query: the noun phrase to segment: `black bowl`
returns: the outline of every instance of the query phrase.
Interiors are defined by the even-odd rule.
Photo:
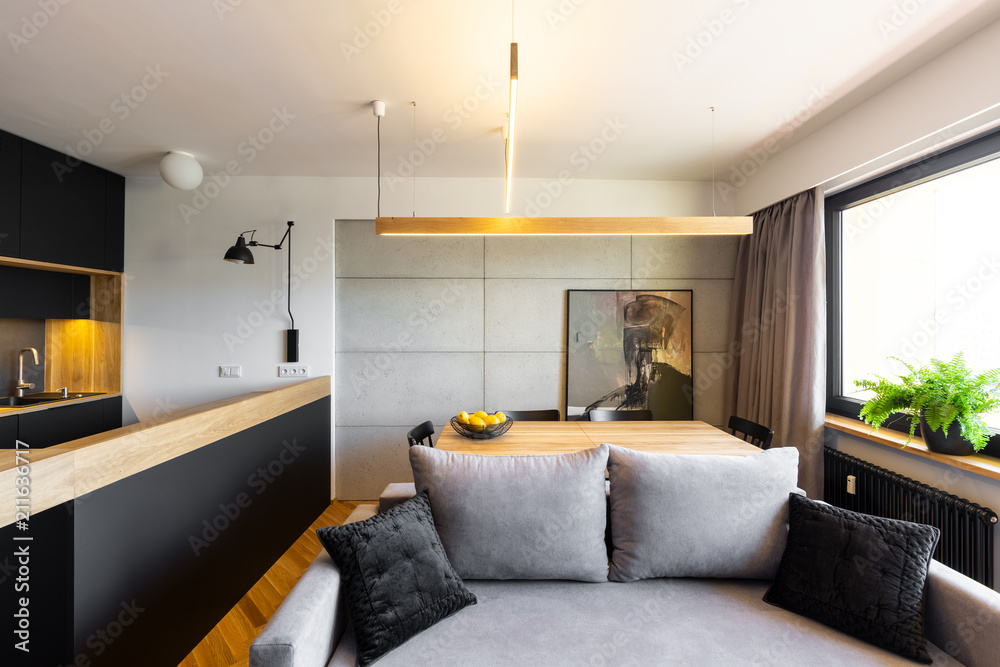
[[[495,426],[492,430],[475,431],[465,425],[459,423],[454,416],[449,422],[456,432],[465,437],[473,439],[490,439],[498,437],[506,432],[514,422],[509,418],[504,422]]]

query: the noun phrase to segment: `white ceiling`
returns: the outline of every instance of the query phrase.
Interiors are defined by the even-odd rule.
[[[0,63],[0,128],[60,150],[95,145],[87,160],[125,175],[151,175],[165,150],[189,151],[210,171],[236,159],[244,175],[367,176],[375,172],[376,122],[369,105],[374,98],[387,101],[387,115],[382,121],[382,168],[395,171],[417,142],[431,155],[421,160],[417,176],[501,176],[511,34],[519,44],[520,78],[515,175],[552,178],[568,168],[578,178],[708,180],[712,169],[712,105],[715,109],[717,167],[722,172],[770,137],[784,148],[1000,17],[997,0],[717,0],[711,2],[684,0],[516,0],[512,3],[462,0],[323,0],[166,2],[162,0],[3,0],[0,25],[7,40]],[[268,126],[276,108],[294,116],[264,149],[252,153],[243,142]],[[618,124],[604,153],[590,160],[575,152],[599,137],[609,122]],[[685,64],[677,59],[700,40],[704,46]],[[164,72],[159,83],[146,72]]]

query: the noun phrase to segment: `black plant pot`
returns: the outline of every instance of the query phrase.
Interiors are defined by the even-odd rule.
[[[965,456],[975,454],[972,444],[962,436],[960,424],[955,420],[944,434],[941,429],[933,431],[921,415],[920,422],[922,436],[929,450],[937,453],[958,456]]]

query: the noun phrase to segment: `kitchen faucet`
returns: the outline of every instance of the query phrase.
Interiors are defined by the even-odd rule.
[[[37,366],[39,362],[37,349],[33,348],[23,348],[18,355],[18,380],[16,386],[16,397],[23,397],[26,389],[35,389],[35,383],[26,383],[24,379],[24,369],[23,365],[25,352],[33,355],[34,364]]]

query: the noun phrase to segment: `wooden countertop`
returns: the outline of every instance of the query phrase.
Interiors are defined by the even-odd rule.
[[[14,414],[22,414],[39,411],[62,406],[88,402],[98,400],[120,396],[120,393],[102,393],[98,395],[72,399],[58,400],[31,406],[6,407],[0,406],[0,418]]]
[[[760,453],[760,449],[704,422],[698,421],[641,421],[595,422],[584,421],[536,422],[525,421],[514,423],[508,432],[494,439],[472,439],[460,435],[449,425],[445,426],[435,445],[437,449],[462,453],[510,455],[556,454],[573,452],[597,446],[605,442],[646,452],[657,453],[741,455]]]
[[[166,419],[153,419],[47,448],[16,450],[30,462],[30,513],[35,514],[252,427],[332,394],[329,375],[274,390],[250,393],[217,401],[172,414]],[[5,447],[0,453],[0,526],[15,522],[15,478],[19,477],[15,450],[8,448],[15,443],[3,443]],[[16,410],[21,414],[32,407]]]

